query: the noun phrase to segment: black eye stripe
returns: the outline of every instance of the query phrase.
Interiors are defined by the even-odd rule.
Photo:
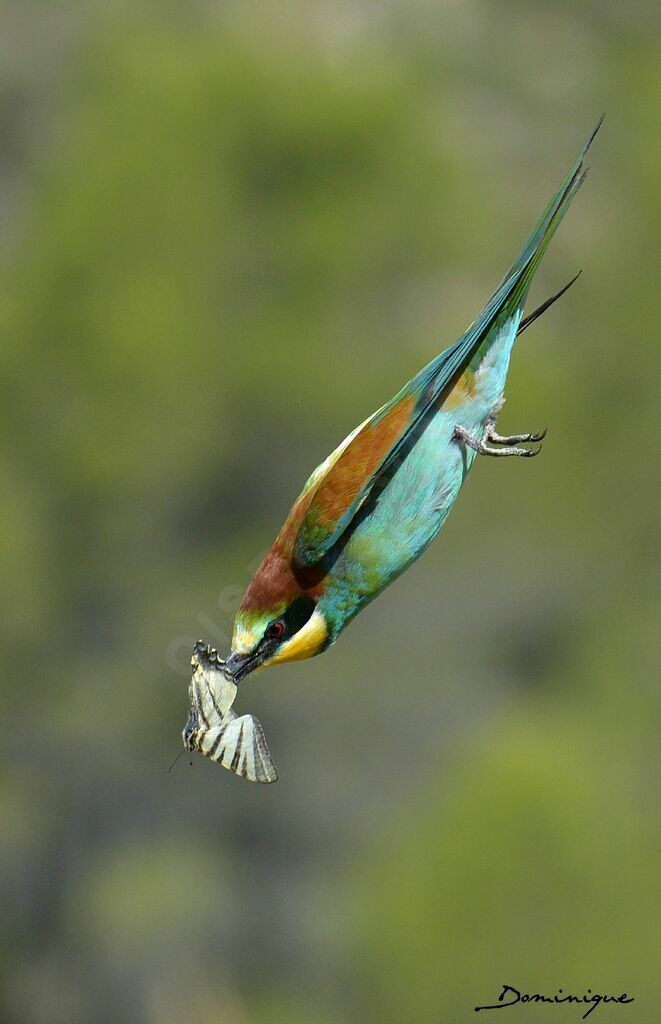
[[[264,640],[279,640],[285,637],[293,636],[307,622],[315,608],[315,600],[306,596],[301,596],[293,601],[279,619],[272,621],[266,628],[264,634]]]

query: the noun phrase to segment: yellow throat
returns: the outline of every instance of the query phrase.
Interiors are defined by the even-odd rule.
[[[273,657],[264,662],[264,666],[309,658],[319,653],[326,645],[329,635],[329,630],[325,619],[320,610],[316,609],[305,625],[290,639],[282,645]]]

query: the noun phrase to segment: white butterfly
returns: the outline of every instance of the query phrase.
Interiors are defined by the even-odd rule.
[[[193,671],[189,691],[191,710],[183,733],[184,747],[190,751],[196,751],[252,782],[273,783],[278,779],[278,773],[270,755],[261,724],[252,714],[239,716],[231,709],[237,692],[237,685],[223,670],[224,663],[214,650],[200,640],[195,646],[191,664]]]

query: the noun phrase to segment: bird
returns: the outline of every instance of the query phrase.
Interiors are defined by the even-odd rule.
[[[532,279],[555,232],[586,176],[584,158],[602,123],[603,115],[504,278],[464,334],[421,369],[394,397],[356,427],[312,473],[249,584],[237,612],[228,659],[201,640],[193,647],[190,714],[183,734],[185,749],[196,750],[251,781],[270,783],[278,778],[260,723],[251,714],[237,717],[231,708],[239,683],[256,670],[318,655],[331,647],[358,613],[421,556],[443,526],[477,457],[532,457],[539,454],[546,431],[500,434],[495,425],[503,405],[506,380],[514,341],[573,284],[577,276],[524,319],[523,315]]]

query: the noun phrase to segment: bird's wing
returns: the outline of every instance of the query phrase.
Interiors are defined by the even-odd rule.
[[[569,173],[554,195],[537,225],[509,271],[480,314],[463,336],[433,360],[390,401],[364,423],[342,446],[326,472],[320,475],[294,543],[294,558],[299,565],[310,566],[318,562],[338,540],[382,474],[393,468],[404,453],[413,433],[421,426],[427,413],[439,404],[478,351],[506,328],[516,331],[534,272],[574,195],[584,180],[583,159],[602,122],[602,117]]]

